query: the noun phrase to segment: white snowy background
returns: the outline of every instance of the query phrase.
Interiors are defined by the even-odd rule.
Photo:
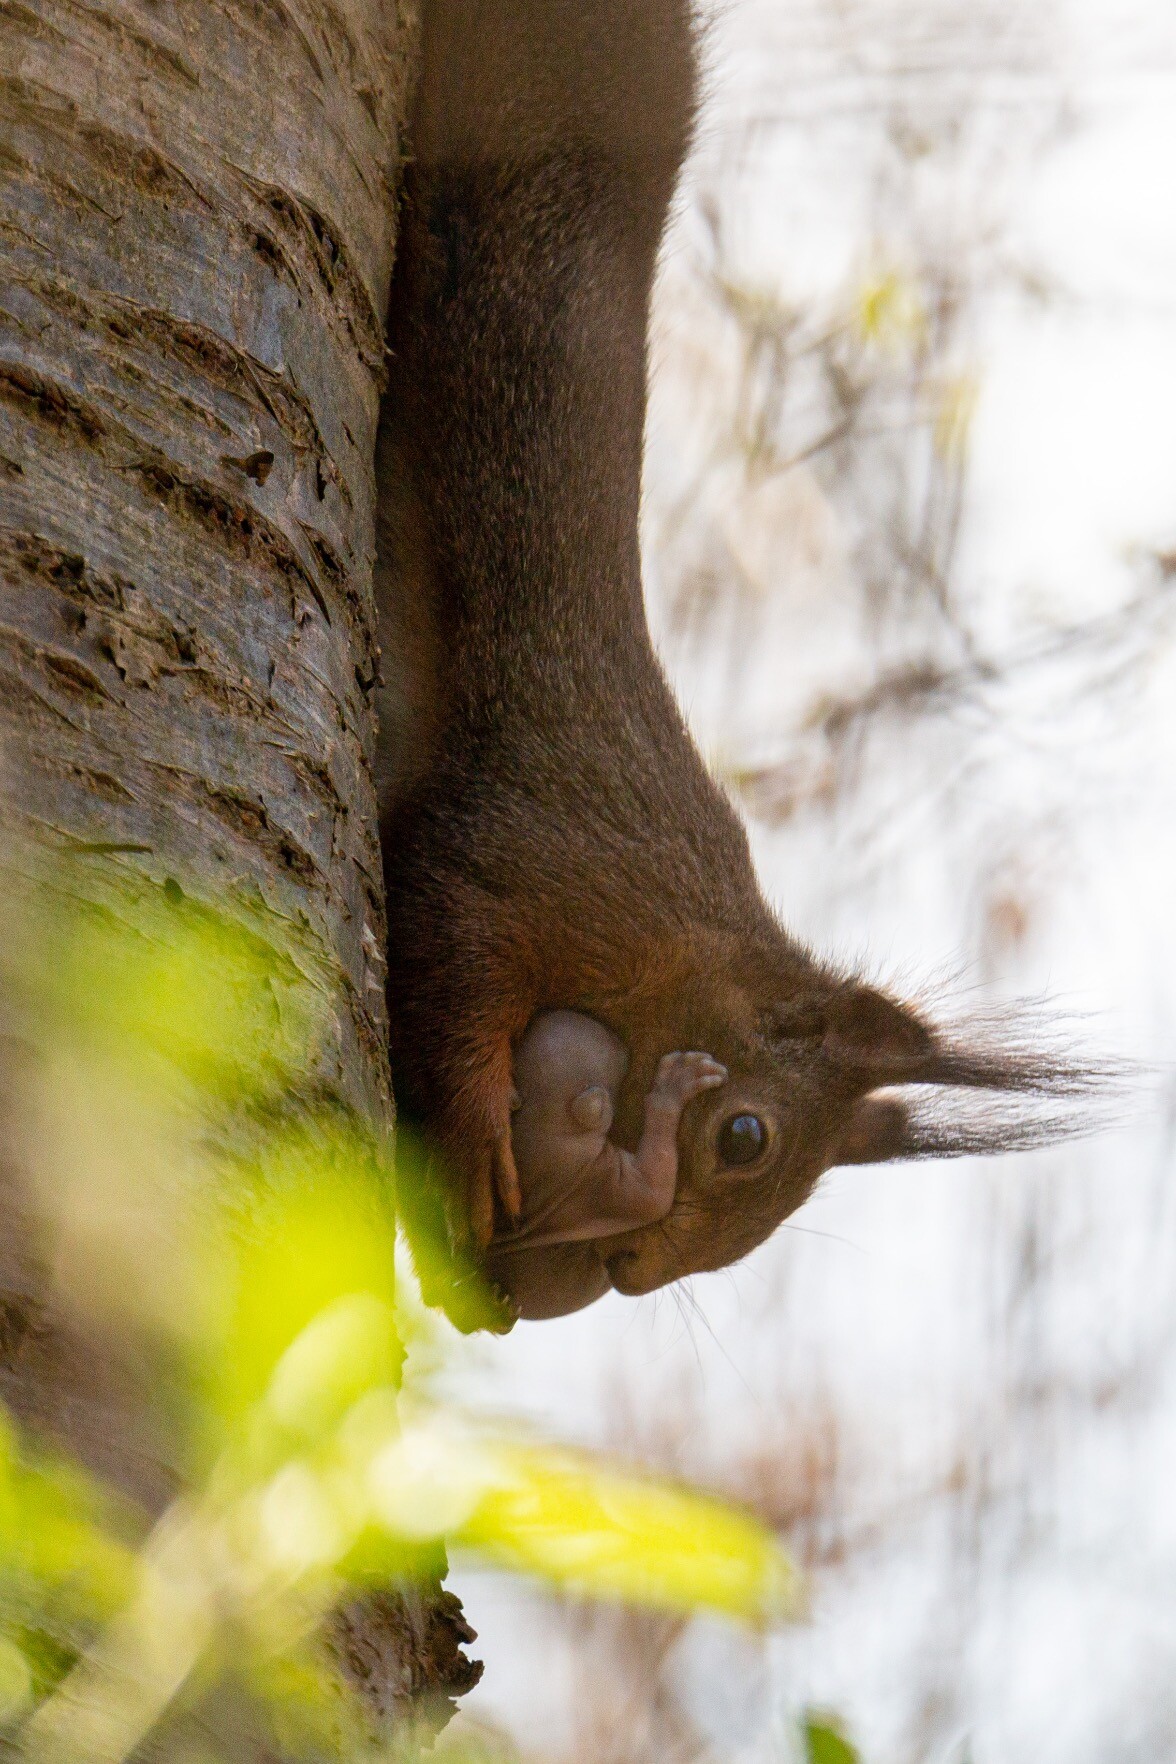
[[[800,1759],[797,1719],[806,1708],[834,1710],[867,1764],[1164,1764],[1176,1756],[1176,887],[1176,17],[1170,0],[740,0],[713,27],[708,102],[659,286],[646,490],[648,591],[654,632],[704,751],[744,805],[766,889],[797,933],[887,981],[969,1005],[1043,994],[1077,1018],[1080,1040],[1143,1058],[1155,1069],[1115,1131],[1033,1156],[834,1173],[776,1238],[738,1268],[638,1302],[613,1296],[578,1316],[474,1344],[454,1376],[472,1402],[739,1492],[781,1524],[812,1580],[811,1620],[762,1641],[723,1625],[586,1614],[459,1563],[454,1574],[488,1669],[455,1731],[494,1728],[535,1759],[760,1763]]]

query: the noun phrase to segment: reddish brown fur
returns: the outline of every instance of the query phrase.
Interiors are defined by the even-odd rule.
[[[390,324],[391,380],[380,452],[382,619],[389,658],[408,658],[410,716],[391,727],[382,783],[393,1073],[404,1112],[423,1126],[465,1188],[457,1219],[483,1245],[516,1190],[510,1147],[511,1048],[537,1010],[563,1005],[591,1013],[620,1034],[632,1056],[617,1115],[618,1139],[632,1146],[658,1058],[671,1048],[704,1047],[731,1070],[731,1086],[688,1105],[677,1199],[668,1219],[605,1244],[612,1281],[630,1292],[737,1259],[766,1237],[832,1163],[954,1148],[949,1127],[920,1142],[900,1103],[862,1101],[881,1084],[909,1081],[1047,1089],[1053,1076],[1024,1061],[946,1052],[915,1015],[823,967],[780,926],[760,896],[742,824],[701,763],[651,647],[643,608],[638,539],[649,295],[664,219],[693,122],[696,56],[687,6],[669,0],[426,0],[423,63]],[[713,1135],[733,1096],[746,1096],[773,1118],[772,1155],[749,1173],[716,1170]],[[991,1144],[1009,1139],[1005,1116]]]

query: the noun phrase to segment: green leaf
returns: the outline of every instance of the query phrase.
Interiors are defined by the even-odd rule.
[[[104,1494],[80,1469],[65,1461],[24,1452],[6,1415],[0,1410],[0,1589],[6,1605],[17,1602],[9,1595],[22,1590],[24,1605],[33,1596],[63,1612],[85,1617],[108,1616],[128,1599],[135,1581],[134,1556],[116,1533],[114,1509]]]
[[[34,1700],[35,1688],[31,1667],[22,1649],[10,1638],[0,1635],[0,1727],[8,1726],[25,1713]]]
[[[811,1713],[805,1717],[803,1725],[807,1764],[860,1764],[860,1755],[845,1737],[836,1718],[830,1715]]]
[[[394,1323],[395,1234],[390,1177],[370,1138],[328,1117],[317,1122],[301,1120],[274,1132],[255,1159],[234,1173],[224,1210],[213,1214],[210,1226],[217,1244],[213,1254],[225,1285],[225,1309],[219,1327],[209,1333],[204,1354],[211,1401],[226,1427],[264,1396],[271,1416],[302,1432],[329,1424],[369,1385],[398,1382],[401,1356]],[[273,1388],[279,1365],[310,1326],[315,1332],[301,1343]],[[295,1421],[294,1408],[300,1401],[304,1413]]]
[[[452,1418],[437,1417],[407,1427],[373,1463],[372,1478],[378,1512],[390,1531],[418,1537],[436,1535],[498,1565],[535,1575],[578,1593],[684,1611],[707,1607],[755,1622],[773,1621],[796,1611],[799,1598],[798,1576],[773,1534],[752,1514],[676,1486],[622,1473],[582,1454],[459,1430]]]

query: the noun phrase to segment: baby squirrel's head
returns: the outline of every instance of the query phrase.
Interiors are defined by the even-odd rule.
[[[688,1103],[679,1130],[679,1175],[673,1207],[666,1218],[596,1244],[615,1289],[636,1296],[685,1275],[731,1265],[763,1241],[808,1197],[822,1172],[839,1165],[1001,1150],[1040,1143],[1066,1130],[1058,1117],[1033,1116],[1007,1097],[999,1104],[975,1100],[978,1091],[1063,1097],[1090,1088],[1085,1072],[1073,1065],[1022,1049],[962,1044],[931,1027],[916,1011],[859,982],[842,980],[806,963],[786,1000],[755,998],[756,988],[720,988],[712,1020],[691,1023],[689,1036],[729,1068],[728,1082]],[[649,1058],[636,1050],[630,1079],[640,1083]],[[961,1087],[975,1094],[971,1108],[958,1102]]]

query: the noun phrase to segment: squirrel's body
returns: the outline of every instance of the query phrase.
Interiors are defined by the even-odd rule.
[[[693,121],[696,73],[690,10],[676,0],[425,0],[422,59],[389,328],[390,386],[378,460],[383,638],[388,676],[381,824],[388,896],[391,1047],[397,1098],[442,1150],[478,1244],[519,1205],[510,1141],[511,1052],[536,1012],[559,1006],[589,1013],[620,1036],[631,1059],[617,1110],[620,1141],[636,1144],[642,1101],[670,1048],[706,1047],[772,1125],[759,1184],[722,1189],[710,1113],[690,1105],[703,1141],[688,1150],[671,1217],[619,1240],[609,1264],[614,1283],[639,1292],[687,1270],[731,1262],[768,1234],[832,1161],[948,1147],[916,1144],[900,1111],[862,1101],[885,1081],[1035,1085],[1027,1066],[946,1052],[915,1016],[823,968],[784,932],[760,896],[742,824],[698,757],[651,646],[643,604],[638,533],[650,294],[663,225]]]

